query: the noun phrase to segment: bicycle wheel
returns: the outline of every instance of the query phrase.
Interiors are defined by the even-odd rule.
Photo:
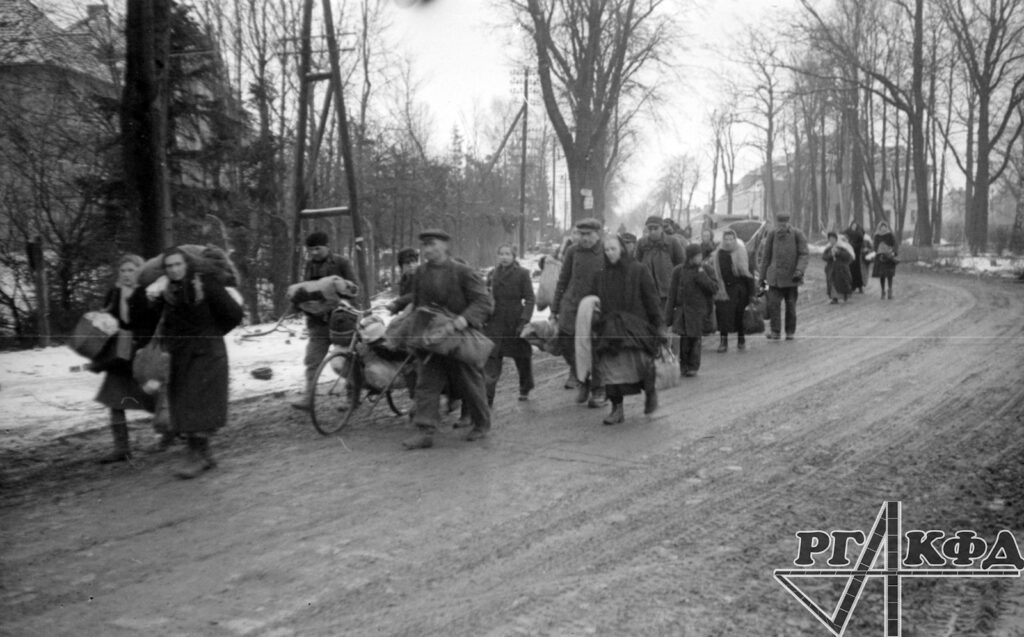
[[[388,404],[395,416],[405,416],[411,413],[414,406],[413,391],[413,387],[404,387],[400,388],[390,387],[385,392]],[[415,378],[414,373],[410,379],[405,373],[414,365],[414,358],[411,354],[404,362],[402,366],[392,381],[393,386],[401,375],[403,381],[410,381],[414,382]]]
[[[326,436],[334,433],[341,429],[347,421],[348,401],[348,390],[354,370],[352,352],[336,351],[325,357],[316,370],[310,410],[313,425],[319,433]]]

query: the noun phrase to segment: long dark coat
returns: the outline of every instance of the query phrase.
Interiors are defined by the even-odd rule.
[[[212,275],[190,275],[180,282],[171,282],[163,300],[163,341],[171,357],[170,376],[167,389],[172,431],[185,434],[210,433],[226,425],[228,406],[228,359],[223,336],[242,320],[243,309]]]
[[[624,254],[618,263],[612,264],[605,259],[604,268],[594,274],[588,292],[600,298],[600,318],[595,332],[598,337],[595,349],[598,354],[606,350],[641,349],[652,355],[658,352],[658,334],[662,324],[658,293],[653,276],[646,267]]]
[[[849,295],[853,290],[851,269],[853,265],[853,257],[845,250],[837,246],[831,247],[825,249],[822,256],[826,263],[825,271],[828,295],[833,298]]]
[[[874,235],[873,239],[874,247],[876,254],[872,271],[872,278],[894,277],[896,269],[896,261],[883,257],[880,248],[882,244],[887,244],[892,250],[892,255],[896,256],[896,243],[895,236],[891,232],[887,233]]]
[[[848,239],[854,250],[854,260],[850,265],[852,289],[862,289],[864,286],[864,279],[862,267],[863,261],[863,252],[865,232],[862,228],[850,226],[843,233]]]
[[[145,393],[133,377],[131,361],[116,359],[105,366],[106,375],[95,400],[112,409],[126,410],[143,409],[152,412],[155,408],[155,396]],[[132,330],[131,317],[137,313],[133,308],[133,303],[144,302],[144,297],[137,297],[133,294],[128,300],[129,322],[124,320],[120,312],[122,289],[116,286],[107,295],[104,302],[104,310],[116,317],[121,329]],[[134,332],[132,355],[140,347],[139,342],[144,339],[148,340],[149,335]]]
[[[717,284],[708,275],[703,266],[687,263],[676,267],[673,271],[669,295],[664,310],[666,324],[671,323],[673,332],[687,337],[700,337],[703,333],[704,319],[710,311],[713,296],[717,290]]]
[[[714,280],[717,288],[714,300],[717,327],[720,334],[725,335],[732,333],[738,333],[741,326],[743,311],[747,306],[754,293],[754,278],[736,274],[733,270],[733,257],[731,253],[723,249],[718,249],[710,255],[712,271],[717,272],[721,279],[722,287],[718,287],[718,281]],[[745,250],[744,246],[738,249]]]
[[[806,271],[809,252],[806,239],[801,231],[791,226],[784,228],[778,227],[766,236],[760,263],[761,279],[767,282],[768,286],[779,288],[796,287],[800,284],[793,279],[798,275],[802,276]]]
[[[578,244],[572,244],[566,249],[554,296],[552,307],[558,316],[559,333],[574,334],[576,318],[579,304],[593,280],[594,274],[603,268],[605,261],[602,242],[598,241],[592,248],[587,249]]]
[[[533,354],[529,343],[519,337],[520,330],[532,319],[535,303],[535,297],[529,271],[514,262],[508,266],[497,266],[489,273],[487,281],[494,303],[494,309],[484,328],[484,333],[497,344],[492,356],[519,358],[528,358]]]

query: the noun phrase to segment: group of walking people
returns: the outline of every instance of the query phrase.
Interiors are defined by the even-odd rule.
[[[647,219],[643,238],[620,234],[602,235],[603,225],[594,218],[577,222],[574,239],[561,254],[562,265],[551,304],[551,320],[557,324],[555,341],[570,370],[566,388],[576,390],[576,402],[596,408],[611,404],[603,424],[614,425],[625,421],[624,398],[643,393],[645,415],[658,410],[656,361],[669,348],[678,354],[679,374],[692,378],[701,367],[702,337],[719,332],[718,353],[728,352],[730,335],[736,334],[736,349],[746,349],[745,310],[760,290],[767,295],[768,340],[793,340],[796,330],[796,303],[808,261],[807,239],[779,212],[774,226],[748,246],[727,228],[717,245],[709,232],[692,242],[656,216]],[[170,374],[162,394],[146,393],[133,376],[130,360],[119,359],[98,370],[107,372],[97,400],[109,407],[115,448],[101,462],[127,461],[130,451],[125,410],[156,410],[162,399],[168,412],[156,450],[166,449],[183,436],[189,449],[177,476],[191,478],[215,466],[208,438],[227,421],[228,362],[223,336],[242,320],[241,298],[233,291],[238,275],[180,248],[172,248],[156,259],[157,278],[139,286],[142,258],[127,254],[119,263],[117,283],[103,305],[132,334],[133,353],[157,337],[170,357]],[[513,245],[499,246],[496,265],[485,277],[450,253],[451,236],[442,229],[427,229],[419,234],[420,251],[408,247],[399,253],[399,296],[387,306],[393,314],[427,308],[450,317],[444,329],[450,336],[477,329],[495,344],[483,365],[421,350],[416,351],[416,371],[410,375],[415,406],[410,416],[417,432],[402,443],[408,449],[431,448],[441,420],[441,396],[463,403],[462,419],[469,442],[485,437],[491,429],[491,409],[505,358],[512,358],[518,372],[518,399],[525,402],[534,388],[531,345],[520,335],[534,313],[535,299],[530,272],[518,263]],[[874,259],[873,275],[882,285],[882,298],[891,298],[897,243],[884,221],[870,240],[855,222],[842,234],[831,233],[824,255],[828,293],[834,304],[865,287],[859,265],[867,248]],[[330,251],[326,233],[314,232],[306,237],[307,261],[303,279],[310,281],[332,276],[355,280],[350,260]],[[327,316],[308,314],[305,360],[306,387],[294,408],[309,409],[318,366],[331,347]]]

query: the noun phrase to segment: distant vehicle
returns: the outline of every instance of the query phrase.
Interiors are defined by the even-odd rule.
[[[713,231],[714,242],[721,243],[722,234],[726,229],[730,229],[734,231],[739,239],[745,243],[749,242],[758,230],[764,225],[764,221],[757,219],[740,219],[742,220],[731,221],[720,223]]]

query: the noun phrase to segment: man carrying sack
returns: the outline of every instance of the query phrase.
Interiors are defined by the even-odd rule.
[[[303,281],[316,281],[329,276],[339,276],[350,282],[355,280],[355,275],[350,261],[345,257],[331,253],[328,244],[328,237],[325,232],[317,231],[308,235],[305,241],[308,259],[304,270]],[[306,382],[304,393],[300,399],[292,403],[293,408],[307,411],[311,409],[314,378],[317,368],[330,349],[329,312],[324,314],[313,314],[306,312],[309,338],[304,359]]]
[[[446,312],[455,318],[443,323],[444,336],[464,337],[468,328],[480,329],[493,311],[493,303],[484,282],[477,272],[468,266],[453,260],[449,254],[450,235],[442,229],[428,229],[419,234],[424,262],[416,271],[413,283],[413,303],[418,312],[411,331],[412,342],[422,341],[435,342],[440,340],[436,318],[438,312]],[[484,437],[490,431],[490,411],[487,403],[482,360],[477,364],[448,355],[417,348],[418,366],[414,416],[413,420],[419,432],[402,443],[406,449],[425,449],[433,446],[433,437],[441,420],[439,408],[440,396],[447,386],[454,388],[466,406],[473,425],[465,440],[474,441]]]

